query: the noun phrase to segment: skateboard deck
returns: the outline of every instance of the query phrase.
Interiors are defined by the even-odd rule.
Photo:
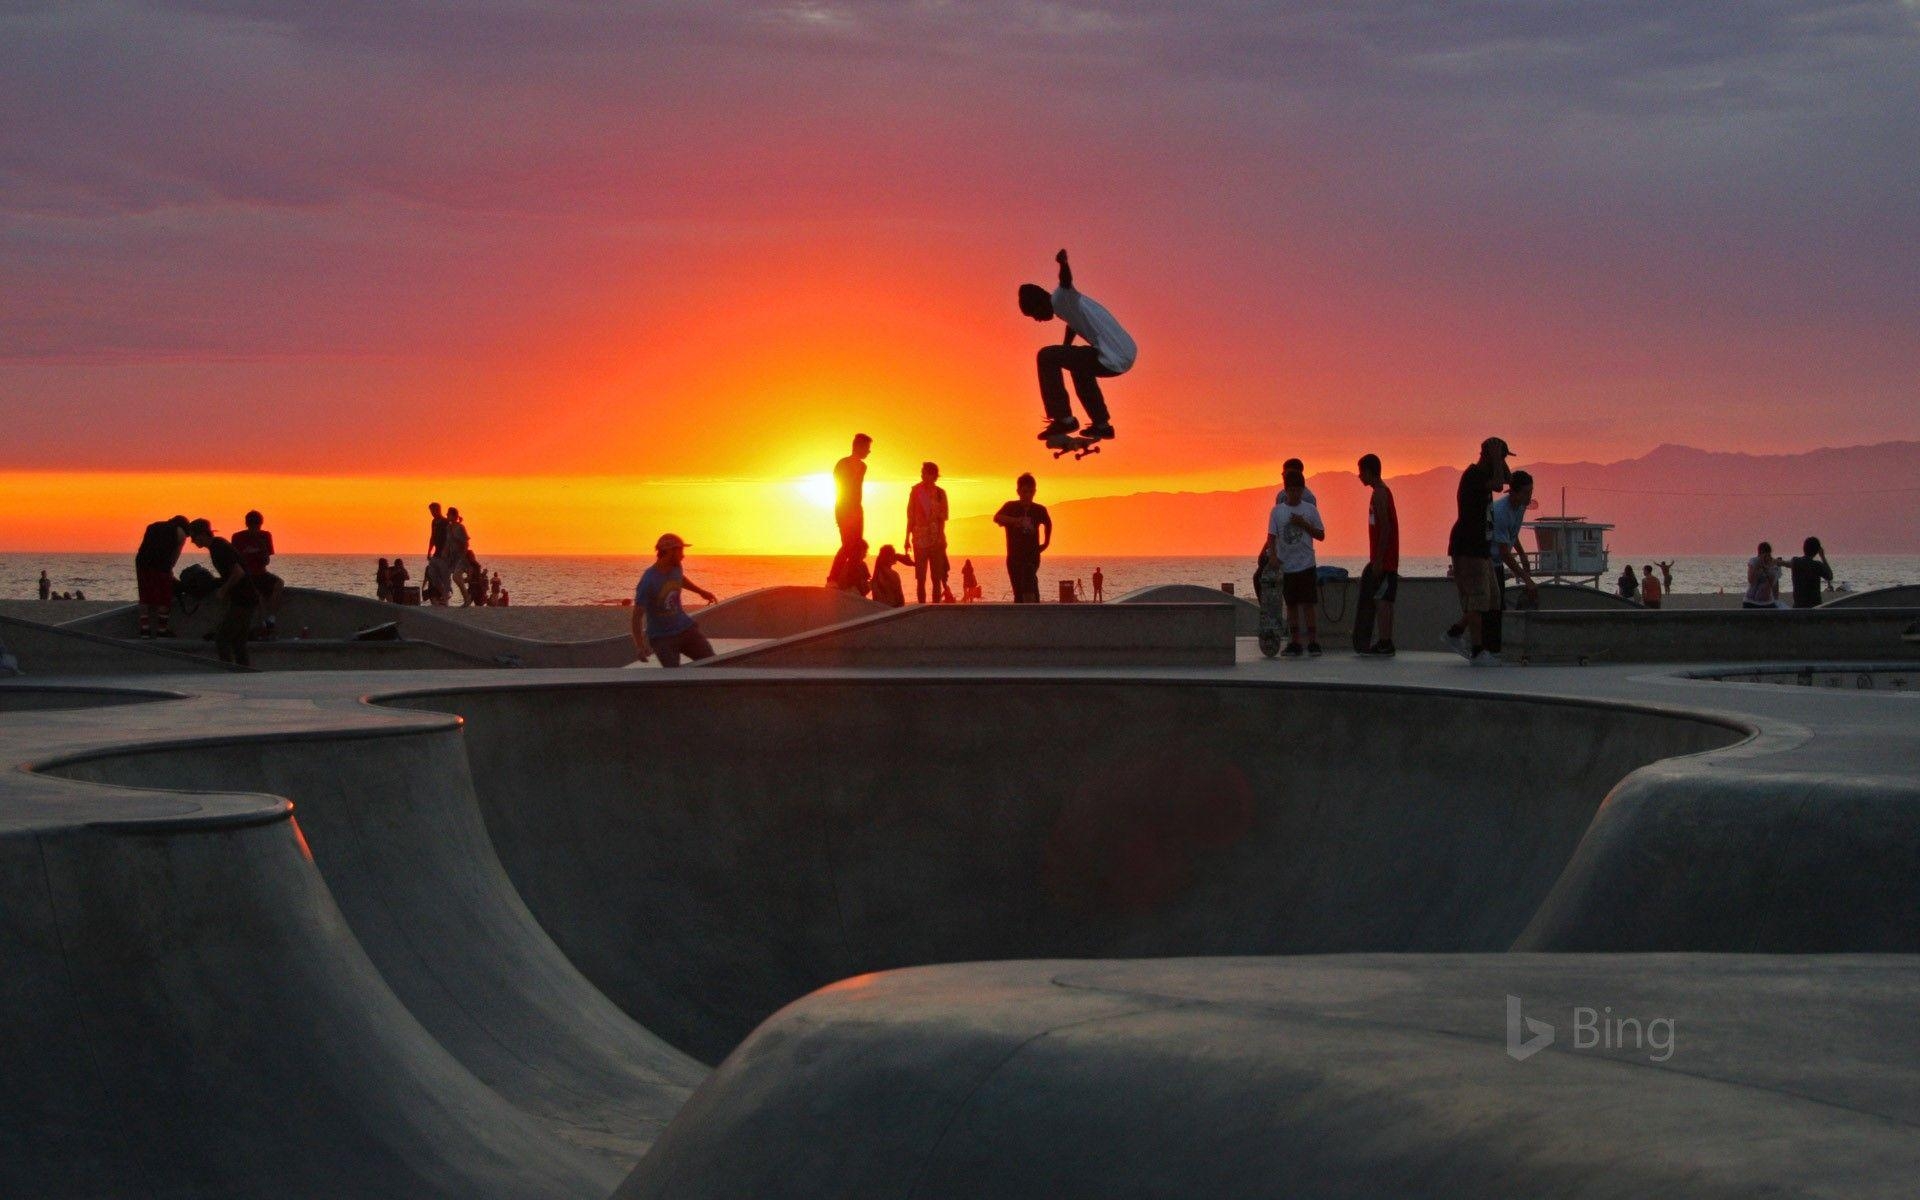
[[[1049,436],[1045,440],[1045,445],[1052,451],[1055,460],[1070,452],[1076,460],[1100,452],[1100,439],[1090,438],[1079,434],[1063,433]]]
[[[1378,585],[1371,564],[1363,570],[1360,582],[1360,593],[1356,604],[1352,627],[1352,647],[1356,653],[1365,653],[1372,646],[1376,614],[1375,591]]]
[[[1262,654],[1268,658],[1277,657],[1283,644],[1286,627],[1282,586],[1282,573],[1275,561],[1259,570],[1259,612],[1258,639]]]

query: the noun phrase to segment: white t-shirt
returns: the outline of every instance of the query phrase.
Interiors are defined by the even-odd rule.
[[[1135,342],[1109,311],[1097,302],[1074,289],[1058,288],[1051,296],[1053,309],[1079,336],[1097,349],[1102,366],[1116,374],[1124,373],[1134,365],[1138,354]]]
[[[1290,523],[1291,516],[1302,515],[1311,525],[1324,531],[1324,524],[1315,504],[1304,496],[1298,504],[1288,504],[1283,496],[1271,511],[1269,522],[1269,534],[1274,538],[1279,567],[1284,574],[1315,569],[1316,561],[1313,540],[1308,531]]]
[[[1766,605],[1777,604],[1779,596],[1779,584],[1781,572],[1779,560],[1775,559],[1770,569],[1760,570],[1758,577],[1750,583],[1744,598],[1747,603]],[[1757,555],[1747,560],[1750,573],[1761,566],[1761,559]]]

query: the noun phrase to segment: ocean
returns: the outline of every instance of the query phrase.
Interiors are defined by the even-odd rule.
[[[631,597],[634,583],[651,558],[607,556],[500,556],[486,559],[488,570],[498,571],[515,605],[611,604]],[[1242,596],[1251,594],[1252,559],[1237,557],[1048,557],[1040,572],[1043,599],[1057,598],[1060,580],[1079,580],[1090,600],[1092,573],[1101,568],[1109,600],[1151,583],[1191,583],[1213,588],[1230,581]],[[0,553],[0,599],[34,599],[40,571],[46,570],[55,592],[82,591],[88,599],[132,601],[135,595],[131,554],[31,553]],[[695,553],[687,561],[688,576],[724,598],[764,586],[822,583],[830,559],[816,556],[702,556]],[[373,596],[374,556],[287,554],[277,557],[273,567],[289,584]],[[1837,581],[1854,590],[1920,582],[1920,555],[1841,555],[1832,560]],[[1681,593],[1744,592],[1745,555],[1680,558],[1673,570],[1675,590]],[[1011,600],[1003,562],[999,557],[973,557],[987,600]],[[1444,576],[1447,564],[1443,557],[1404,557],[1403,575]],[[1331,556],[1321,561],[1359,573],[1364,559]],[[1615,557],[1613,575],[1629,560],[1637,567],[1648,560]],[[910,568],[900,569],[910,600],[914,591]],[[181,565],[205,559],[190,547]],[[417,558],[408,564],[417,582],[422,564]],[[955,559],[953,582],[957,592],[960,560]]]

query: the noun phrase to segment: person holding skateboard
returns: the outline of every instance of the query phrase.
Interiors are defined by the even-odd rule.
[[[1043,347],[1037,356],[1039,386],[1048,422],[1039,436],[1042,441],[1064,437],[1082,428],[1072,412],[1063,376],[1069,376],[1088,418],[1088,426],[1079,436],[1091,443],[1116,437],[1098,380],[1119,376],[1132,368],[1138,356],[1135,341],[1105,307],[1075,289],[1066,249],[1057,253],[1059,287],[1050,293],[1038,284],[1021,284],[1017,295],[1020,312],[1043,324],[1059,317],[1068,327],[1060,345]],[[1076,337],[1086,345],[1075,345]]]
[[[1384,482],[1379,456],[1368,452],[1357,461],[1359,480],[1371,489],[1368,516],[1369,560],[1363,571],[1353,630],[1353,645],[1357,654],[1391,658],[1396,652],[1393,640],[1393,614],[1397,592],[1400,547],[1396,505],[1391,491]]]
[[[1303,653],[1317,658],[1322,652],[1317,640],[1318,579],[1316,558],[1312,543],[1325,538],[1325,527],[1315,504],[1306,498],[1303,472],[1290,469],[1283,473],[1283,490],[1270,514],[1268,536],[1262,552],[1279,571],[1278,596],[1270,580],[1262,590],[1263,613],[1272,613],[1283,600],[1289,641],[1279,654],[1295,659],[1303,654],[1301,639],[1303,625],[1307,640]]]

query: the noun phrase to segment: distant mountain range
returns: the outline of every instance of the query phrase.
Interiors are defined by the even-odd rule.
[[[1920,553],[1920,442],[1904,441],[1776,455],[1719,452],[1665,444],[1640,457],[1611,463],[1514,463],[1536,476],[1537,515],[1559,515],[1564,486],[1568,514],[1615,524],[1609,544],[1620,553],[1663,556],[1748,553],[1763,538],[1796,554],[1804,536],[1818,535],[1833,553]],[[1278,484],[1253,489],[1202,493],[1141,493],[1051,504],[1059,553],[1079,555],[1252,555],[1261,541]],[[1395,494],[1403,528],[1403,555],[1443,555],[1460,468],[1445,467],[1387,479]],[[1329,528],[1323,555],[1364,555],[1366,490],[1351,472],[1329,471],[1308,476]],[[988,516],[953,521],[949,536],[958,553],[990,554],[1004,543]]]

